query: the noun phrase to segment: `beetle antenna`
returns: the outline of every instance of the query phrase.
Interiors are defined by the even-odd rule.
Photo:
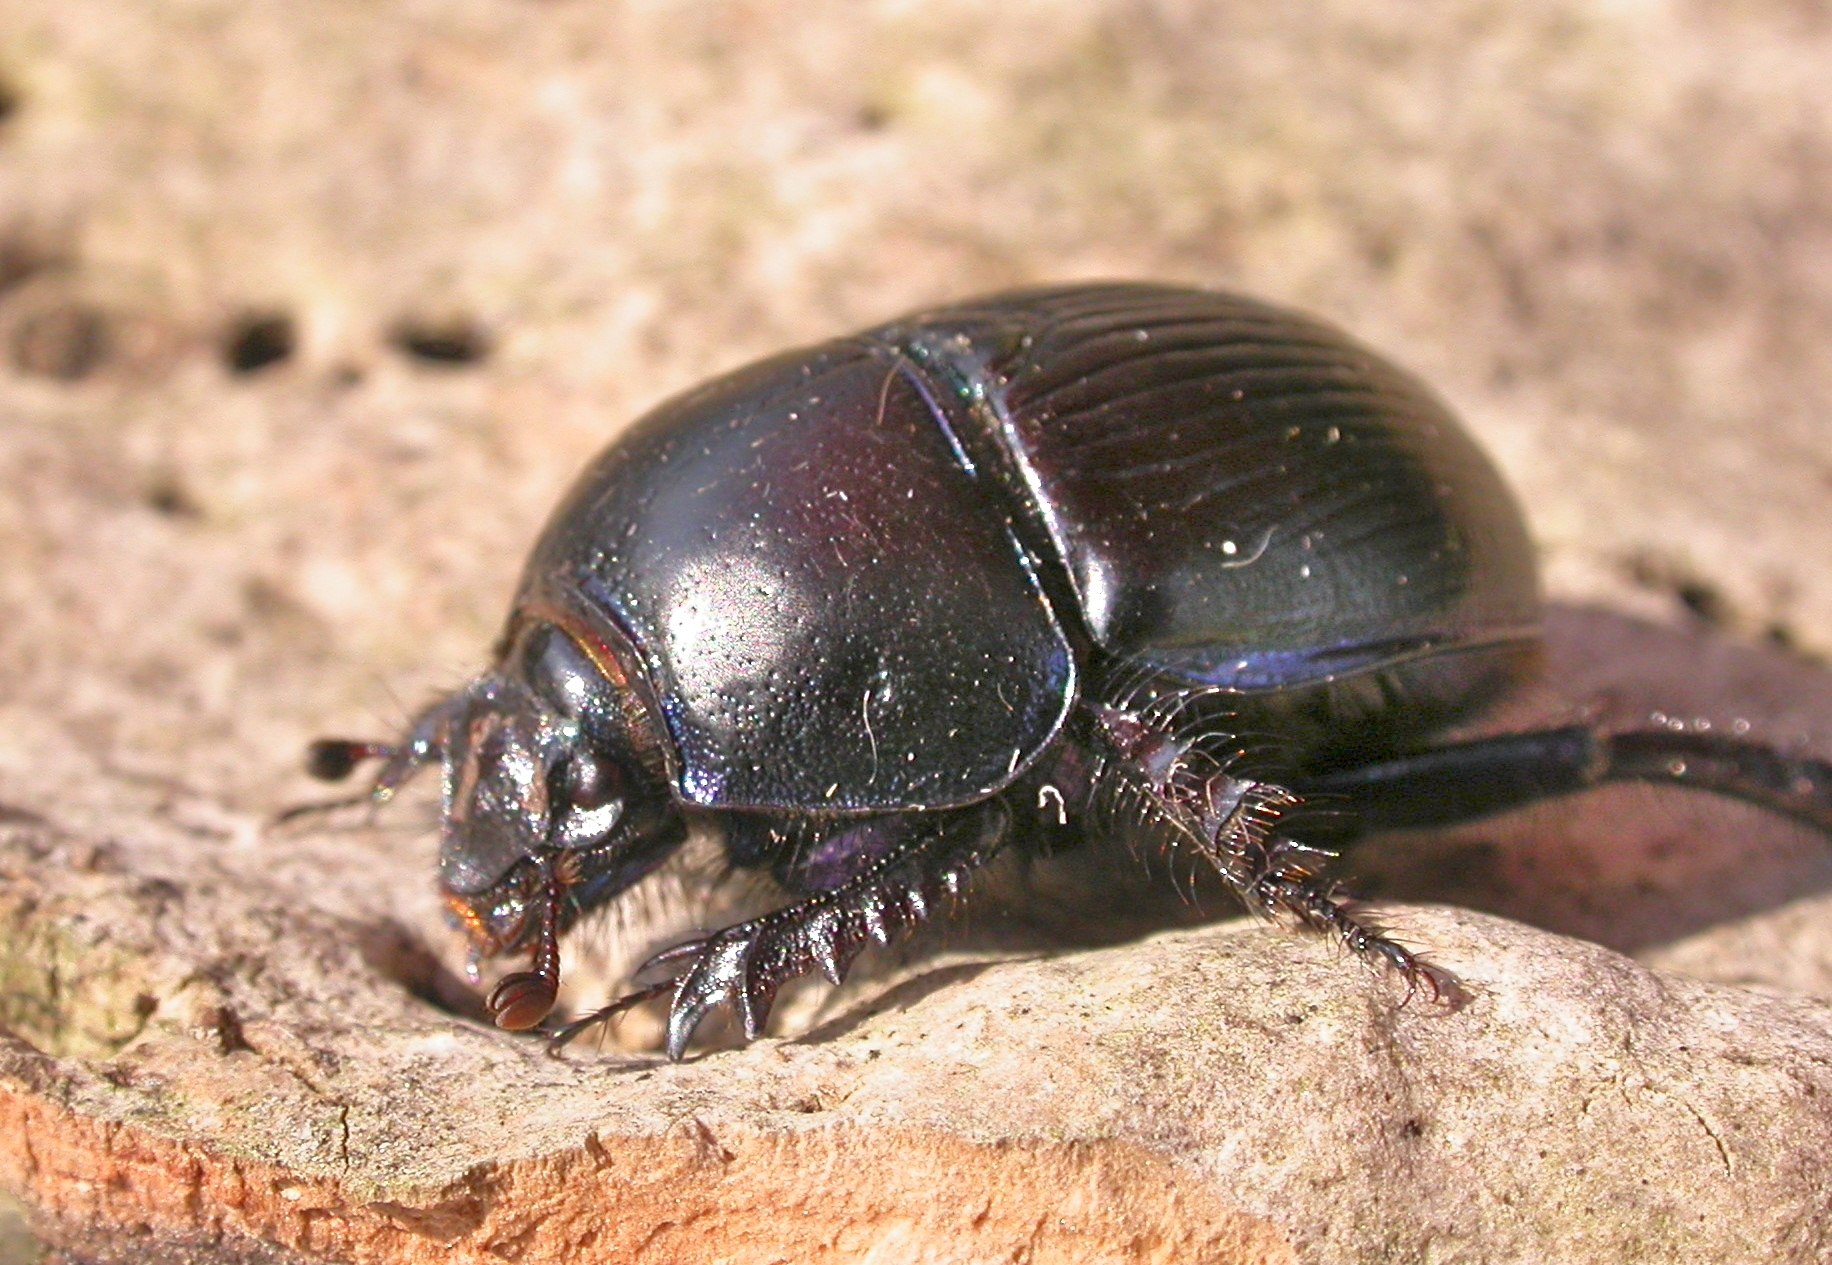
[[[313,778],[324,781],[340,781],[348,777],[359,764],[374,759],[392,759],[400,749],[391,743],[335,738],[326,738],[313,741],[307,749],[306,771]]]
[[[547,1053],[557,1057],[565,1046],[586,1030],[613,1019],[643,1003],[671,994],[678,986],[678,978],[672,977],[642,988],[571,1021],[550,1032],[547,1039]]]
[[[531,970],[513,973],[500,980],[485,1003],[497,1026],[513,1032],[534,1028],[550,1012],[557,997],[560,972],[559,933],[560,912],[566,897],[566,881],[556,868],[550,867],[547,874],[544,895],[535,931]]]

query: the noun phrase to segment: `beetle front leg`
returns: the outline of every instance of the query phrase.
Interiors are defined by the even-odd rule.
[[[668,971],[664,978],[560,1029],[552,1038],[556,1048],[590,1026],[650,999],[671,994],[666,1043],[669,1059],[681,1059],[699,1023],[716,1007],[732,1006],[748,1039],[760,1035],[781,984],[816,970],[837,986],[858,954],[870,943],[886,944],[920,925],[943,900],[959,896],[972,872],[986,862],[1003,844],[1010,824],[1005,806],[996,800],[964,809],[930,815],[911,815],[887,820],[906,833],[876,852],[866,864],[843,880],[762,916],[686,942],[654,956],[638,974]],[[817,845],[784,878],[821,873],[820,854],[831,850]]]
[[[1396,970],[1406,981],[1408,996],[1423,987],[1437,1000],[1459,1005],[1464,993],[1455,977],[1393,940],[1314,866],[1315,859],[1328,854],[1298,842],[1287,833],[1304,800],[1285,786],[1235,774],[1203,744],[1187,740],[1132,713],[1099,707],[1095,714],[1092,745],[1096,761],[1089,801],[1093,825],[1103,833],[1145,846],[1191,851],[1205,859],[1249,910],[1268,918],[1289,919],[1310,930],[1331,935],[1360,958]]]

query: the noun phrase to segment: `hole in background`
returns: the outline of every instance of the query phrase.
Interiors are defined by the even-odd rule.
[[[239,374],[253,373],[289,359],[296,349],[296,331],[292,317],[279,313],[251,313],[240,318],[231,326],[223,348],[224,362],[231,372]]]
[[[146,506],[162,516],[183,519],[201,519],[203,511],[199,503],[175,473],[165,472],[156,475],[147,487],[144,495]]]
[[[91,376],[102,364],[113,349],[107,321],[101,311],[77,303],[47,309],[22,321],[14,331],[8,351],[11,362],[21,373],[72,382]]]
[[[1691,616],[1712,627],[1726,629],[1734,628],[1738,622],[1738,613],[1720,589],[1692,573],[1679,561],[1645,552],[1625,559],[1624,571],[1631,582],[1648,591],[1670,595]]]
[[[1762,630],[1762,640],[1767,644],[1804,662],[1822,667],[1832,666],[1832,662],[1825,654],[1804,644],[1793,626],[1779,621],[1770,624]]]
[[[27,235],[0,238],[0,293],[14,288],[57,265],[60,261],[55,255],[41,248]]]
[[[454,366],[478,362],[488,355],[491,345],[487,333],[476,323],[463,317],[439,320],[405,320],[396,326],[390,338],[392,345],[410,357],[431,364]]]
[[[1692,580],[1679,582],[1675,587],[1675,595],[1683,606],[1695,616],[1714,627],[1726,627],[1732,623],[1733,613],[1727,600],[1716,588],[1702,581]]]

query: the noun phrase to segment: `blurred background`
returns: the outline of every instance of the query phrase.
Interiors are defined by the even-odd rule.
[[[264,828],[274,810],[315,793],[296,772],[301,744],[321,731],[380,733],[481,665],[532,535],[579,465],[646,405],[744,359],[974,292],[1057,279],[1135,276],[1241,289],[1323,314],[1422,374],[1464,414],[1523,494],[1557,598],[1670,625],[1664,680],[1685,706],[1719,707],[1762,676],[1768,731],[1791,740],[1832,730],[1832,694],[1814,663],[1832,652],[1832,92],[1832,9],[1816,0],[1457,0],[1267,5],[1238,0],[797,0],[397,0],[165,0],[5,0],[0,33],[0,808],[111,839],[178,874],[202,865],[292,882],[333,906],[437,923],[425,888],[431,839],[403,828],[351,865],[349,840],[272,842]],[[1568,665],[1593,658],[1586,615],[1569,637]],[[1743,648],[1705,653],[1686,637],[1707,628]],[[1593,933],[1614,915],[1595,909],[1564,924]],[[1698,679],[1733,660],[1724,691]],[[1632,636],[1616,664],[1649,657]]]
[[[525,545],[573,471],[627,419],[668,393],[755,355],[976,291],[1049,280],[1128,276],[1237,287],[1324,314],[1411,366],[1463,411],[1524,494],[1557,593],[1665,616],[1681,605],[1752,638],[1832,651],[1832,577],[1824,508],[1832,487],[1832,371],[1822,350],[1832,317],[1832,9],[1801,1],[1262,5],[1213,0],[1016,3],[588,3],[583,0],[179,1],[10,0],[0,18],[0,479],[0,701],[123,763],[146,762],[254,798],[292,758],[299,729],[366,719],[382,687],[408,705],[473,668],[499,620]]]

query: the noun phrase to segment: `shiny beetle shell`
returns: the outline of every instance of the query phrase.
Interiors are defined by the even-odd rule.
[[[1531,548],[1516,504],[1494,469],[1439,402],[1416,381],[1327,326],[1255,300],[1152,285],[1100,285],[1034,290],[941,309],[742,369],[658,407],[590,466],[553,516],[527,564],[517,612],[562,600],[629,641],[666,727],[671,769],[682,801],[710,808],[809,808],[878,812],[973,803],[1009,786],[1056,738],[1094,656],[1123,660],[1196,685],[1246,692],[1284,691],[1442,654],[1521,642],[1535,636],[1539,601]],[[1446,665],[1446,696],[1468,688],[1466,665]]]

